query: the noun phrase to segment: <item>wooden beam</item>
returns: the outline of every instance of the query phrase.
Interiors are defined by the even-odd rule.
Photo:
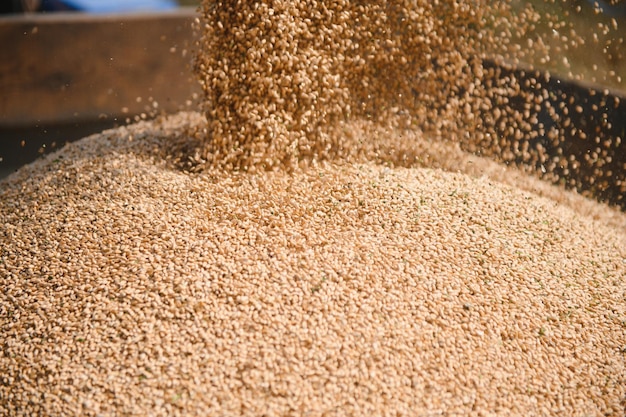
[[[46,123],[69,123],[110,118],[123,118],[145,112],[148,105],[154,108],[154,102],[158,103],[158,108],[170,112],[175,111],[199,89],[190,69],[194,36],[191,25],[196,16],[195,8],[183,8],[173,12],[114,15],[95,15],[72,13],[19,15],[0,18],[0,126],[22,126]]]

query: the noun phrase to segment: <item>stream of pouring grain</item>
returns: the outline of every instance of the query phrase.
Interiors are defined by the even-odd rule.
[[[427,132],[429,136],[459,143],[466,151],[477,152],[505,163],[514,163],[549,180],[598,199],[626,207],[626,181],[624,132],[613,131],[611,115],[620,104],[619,97],[595,90],[583,97],[572,95],[551,81],[550,70],[560,71],[562,75],[583,80],[584,74],[574,73],[567,58],[589,55],[589,47],[604,52],[609,62],[619,62],[624,57],[613,45],[624,43],[616,22],[598,21],[597,31],[589,33],[583,24],[572,25],[582,6],[566,6],[566,2],[444,1],[296,1],[279,0],[268,2],[204,2],[202,34],[194,67],[206,97],[207,128],[197,135],[204,143],[197,148],[196,170],[205,165],[247,170],[290,168],[313,159],[321,160],[363,154],[363,138],[352,144],[342,124],[354,120]],[[514,70],[520,59],[527,61],[528,71]],[[406,166],[415,161],[406,158],[389,162]],[[543,72],[534,71],[531,64],[541,65]],[[580,117],[583,110],[590,113],[589,120]],[[373,160],[379,155],[362,155]]]

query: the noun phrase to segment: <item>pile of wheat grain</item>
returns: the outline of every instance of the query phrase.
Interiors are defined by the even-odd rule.
[[[625,336],[626,298],[626,219],[620,213],[526,177],[526,188],[562,197],[560,202],[496,182],[493,178],[512,178],[513,171],[462,153],[458,148],[413,137],[416,146],[428,149],[429,165],[471,167],[475,176],[425,168],[391,168],[373,164],[321,163],[305,170],[247,173],[208,170],[201,174],[184,173],[161,154],[172,137],[204,123],[199,115],[181,115],[156,123],[143,123],[87,138],[20,170],[1,184],[0,223],[0,415],[520,415],[623,415],[626,390]]]
[[[488,21],[484,2],[275,1],[263,2],[205,2],[202,8],[205,30],[195,67],[206,94],[205,114],[184,114],[109,131],[77,142],[22,169],[0,183],[0,415],[212,415],[216,416],[443,415],[625,415],[626,397],[626,217],[622,213],[460,150],[472,144],[498,154],[501,145],[488,124],[509,123],[523,134],[533,119],[489,106],[520,90],[514,79],[500,84],[482,84],[478,41],[500,25],[500,16]]]

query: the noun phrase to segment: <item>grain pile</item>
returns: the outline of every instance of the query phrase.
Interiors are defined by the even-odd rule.
[[[195,64],[208,94],[205,115],[187,113],[113,130],[79,141],[24,168],[0,183],[0,415],[213,415],[217,416],[342,415],[624,415],[626,404],[626,215],[462,150],[478,125],[472,123],[482,83],[465,95],[472,57],[456,50],[488,28],[457,33],[437,11],[446,10],[471,21],[482,14],[464,4],[399,2],[394,10],[383,2],[276,2],[204,3],[208,31],[223,30]],[[415,25],[425,55],[416,57],[425,72],[416,96],[404,96],[403,57],[418,41],[396,31],[400,23]],[[431,30],[444,30],[452,44],[429,46],[438,39]],[[347,30],[359,46],[336,43]],[[251,50],[241,51],[240,38],[259,41]],[[301,57],[290,65],[279,61],[286,51]],[[438,140],[446,128],[455,142]],[[470,102],[466,117],[454,116]]]
[[[626,242],[624,218],[613,226],[576,211],[583,200],[577,196],[571,207],[482,178],[430,169],[393,169],[371,164],[324,164],[304,170],[235,174],[217,170],[194,176],[177,170],[159,154],[167,141],[189,123],[202,123],[197,115],[180,115],[158,124],[145,123],[90,137],[24,169],[3,183],[0,262],[2,335],[0,413],[6,415],[441,415],[450,414],[623,415],[625,390]],[[443,148],[430,154],[432,163],[468,164],[460,152]],[[483,161],[485,173],[494,168]]]

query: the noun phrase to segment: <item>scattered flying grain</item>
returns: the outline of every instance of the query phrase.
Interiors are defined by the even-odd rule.
[[[516,164],[556,184],[626,208],[626,173],[620,163],[626,147],[601,140],[597,148],[583,142],[590,133],[564,128],[568,113],[574,113],[579,127],[605,119],[600,109],[593,111],[587,99],[570,95],[551,79],[551,72],[580,81],[596,75],[572,73],[572,68],[549,64],[550,58],[570,54],[572,60],[590,56],[586,42],[589,13],[573,12],[566,2],[545,2],[428,0],[366,1],[335,0],[331,2],[274,0],[269,2],[206,1],[201,8],[203,19],[194,68],[204,92],[208,127],[195,135],[203,142],[194,152],[200,157],[196,167],[213,166],[242,170],[289,168],[313,160],[331,159],[344,154],[342,122],[355,120],[427,132],[430,136],[459,143],[463,149],[509,164]],[[606,31],[595,50],[612,51],[611,43],[621,42],[622,35],[614,26],[604,24]],[[599,126],[598,137],[614,139],[618,134],[607,124]],[[564,168],[562,158],[572,158],[574,163]],[[555,104],[564,106],[557,113],[552,109]],[[542,65],[543,71],[534,70],[534,65]],[[607,105],[598,99],[597,108]],[[596,153],[592,159],[583,156]]]

